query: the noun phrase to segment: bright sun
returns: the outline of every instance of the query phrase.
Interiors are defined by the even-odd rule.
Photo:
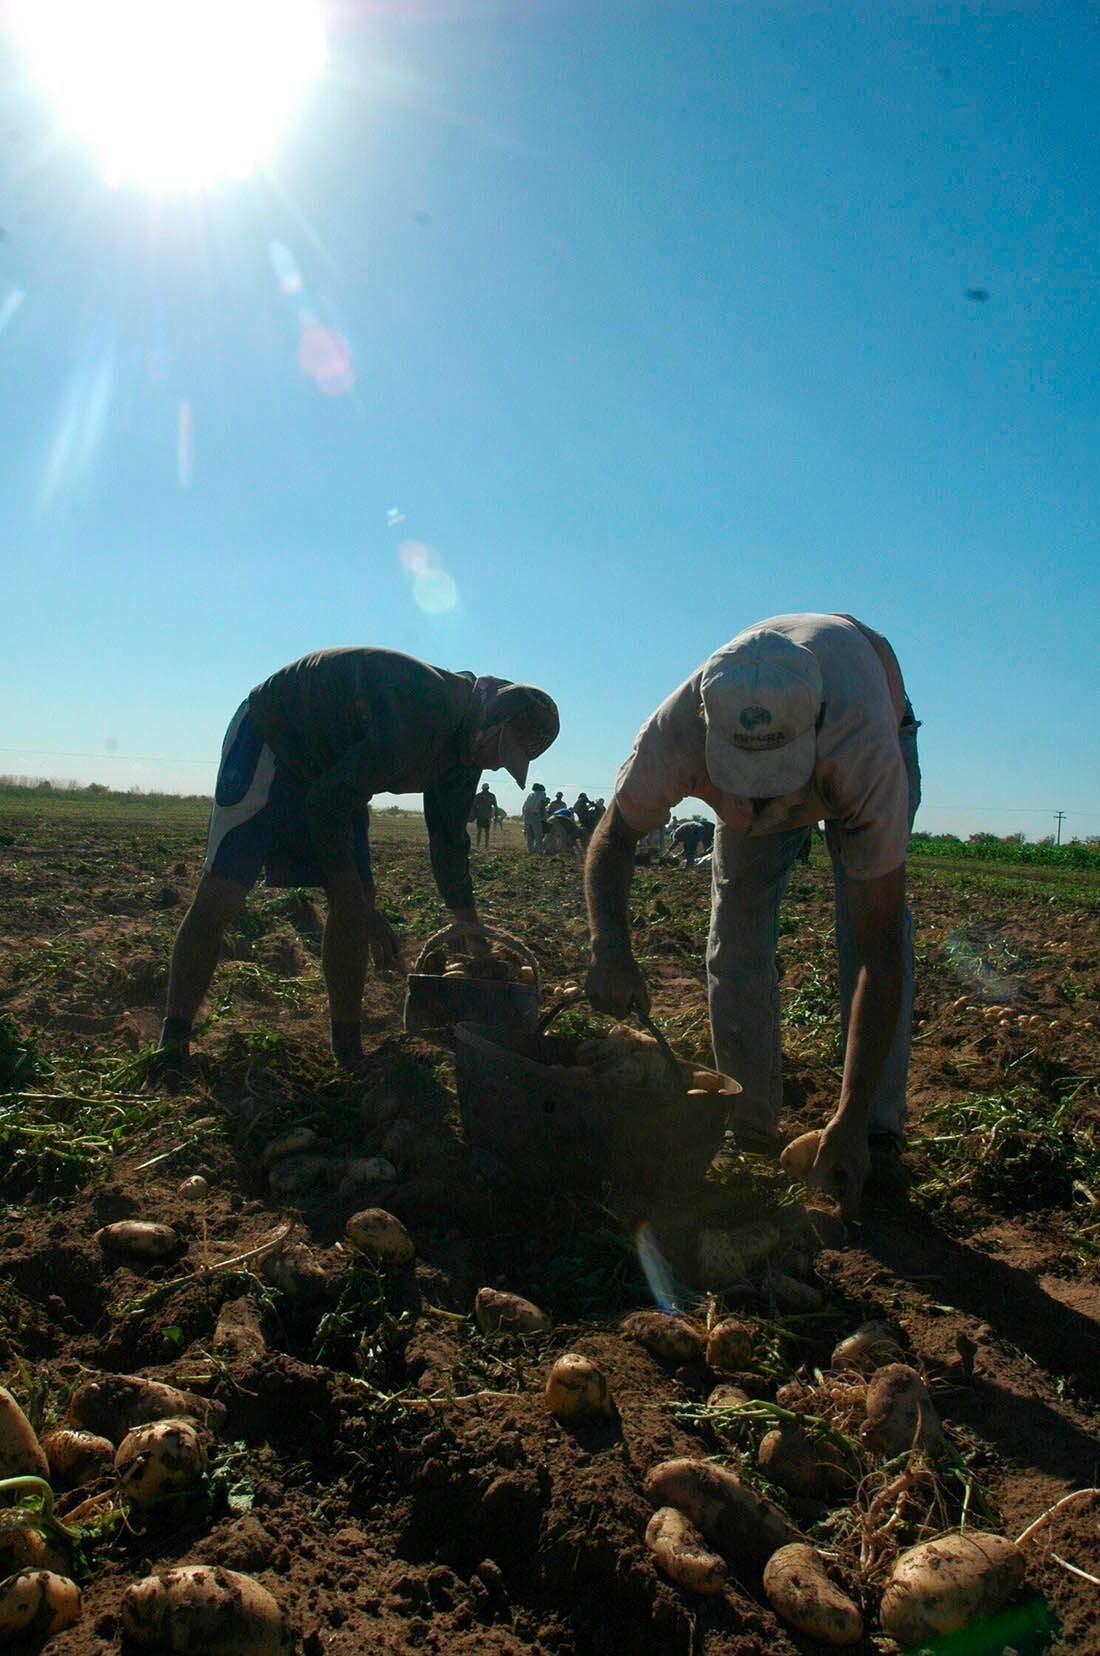
[[[305,86],[323,67],[326,44],[318,0],[17,0],[17,26],[38,77],[56,103],[64,124],[98,151],[106,177],[153,190],[195,189],[220,179],[245,177],[269,154]]]

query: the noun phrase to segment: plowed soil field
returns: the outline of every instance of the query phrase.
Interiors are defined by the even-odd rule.
[[[703,1599],[664,1577],[645,1546],[647,1473],[667,1457],[716,1458],[783,1505],[796,1527],[816,1539],[865,1614],[864,1652],[896,1649],[878,1628],[880,1590],[899,1548],[960,1523],[1014,1537],[1062,1495],[1100,1482],[1100,1109],[1100,885],[917,865],[911,877],[920,961],[911,1096],[913,1193],[847,1227],[767,1162],[724,1152],[694,1194],[624,1216],[591,1200],[568,1154],[532,1198],[529,1165],[510,1169],[464,1131],[450,1046],[402,1033],[403,977],[370,977],[365,1002],[366,1067],[352,1079],[331,1065],[319,958],[324,900],[315,892],[254,893],[227,942],[189,1068],[176,1080],[149,1075],[173,937],[198,874],[204,827],[199,807],[75,803],[9,800],[0,816],[0,1376],[38,1425],[63,1418],[79,1388],[98,1373],[160,1377],[223,1404],[204,1490],[142,1522],[120,1510],[110,1476],[56,1497],[85,1538],[73,1567],[85,1590],[80,1621],[29,1649],[79,1656],[127,1651],[119,1603],[133,1581],[184,1563],[220,1564],[256,1577],[285,1611],[288,1651],[582,1656],[652,1651],[684,1656],[776,1656],[826,1649],[776,1618],[751,1560],[732,1558],[728,1587]],[[981,1653],[1100,1653],[1100,1495],[1070,1504],[1027,1543],[1026,1587],[997,1619],[935,1649]],[[785,1135],[825,1121],[839,1089],[830,878],[821,851],[792,881],[780,937],[787,1059]],[[709,890],[706,873],[662,865],[638,869],[631,899],[637,950],[653,989],[655,1019],[680,1056],[708,1061],[703,958]],[[539,962],[546,1006],[585,970],[580,861],[527,858],[512,823],[474,863],[482,913],[524,939]],[[822,1375],[837,1341],[868,1318],[892,1323],[905,1359],[922,1373],[949,1438],[948,1459],[876,1458],[861,1441],[858,1408]],[[779,1392],[787,1409],[829,1417],[857,1457],[845,1497],[814,1501],[768,1484],[755,1462]],[[706,1322],[733,1311],[751,1330],[753,1357],[734,1375],[658,1357],[619,1328],[626,1314],[659,1303]],[[440,922],[420,819],[380,815],[375,828],[381,894],[412,955]],[[611,1388],[613,1416],[576,1424],[554,1420],[542,1400],[549,1365],[566,1350],[595,1359]],[[379,1271],[345,1246],[346,1219],[372,1205],[396,1214],[416,1243],[413,1265]],[[553,1319],[548,1333],[483,1333],[472,1310],[484,1286],[524,1295]],[[95,1233],[128,1217],[173,1226],[173,1252],[154,1265],[111,1254]],[[700,1263],[703,1232],[740,1236],[742,1269]],[[755,1408],[707,1406],[718,1382],[738,1384]],[[208,1182],[204,1200],[179,1192],[194,1174]]]

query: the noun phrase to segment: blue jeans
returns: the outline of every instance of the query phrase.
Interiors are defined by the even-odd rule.
[[[719,825],[715,838],[712,869],[712,908],[707,960],[709,1010],[717,1068],[741,1082],[743,1090],[734,1107],[734,1124],[766,1136],[776,1133],[782,1101],[780,998],[776,957],[780,907],[796,855],[804,839],[805,829],[754,838]],[[868,1130],[905,1139],[906,1092],[911,1043],[914,984],[913,921],[907,906],[904,917],[901,1003],[893,1041],[872,1101]],[[858,967],[836,825],[826,823],[826,841],[833,867],[842,1042],[846,1040]],[[898,736],[908,777],[910,829],[921,798],[916,733],[919,726],[908,703]]]

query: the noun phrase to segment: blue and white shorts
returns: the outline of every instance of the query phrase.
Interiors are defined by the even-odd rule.
[[[309,834],[306,811],[308,784],[282,766],[249,714],[247,699],[232,718],[223,745],[208,836],[205,873],[250,889],[263,870],[268,888],[323,886],[326,882]],[[371,878],[371,858],[368,835],[369,807],[365,805],[352,812],[353,854],[361,878]]]

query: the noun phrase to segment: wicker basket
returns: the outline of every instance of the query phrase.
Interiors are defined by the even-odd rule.
[[[456,1024],[465,1020],[485,1025],[534,1029],[538,1021],[540,981],[537,959],[523,943],[498,927],[459,922],[438,930],[425,942],[409,975],[403,1012],[404,1028],[408,1033],[443,1033],[450,1036]],[[533,969],[534,983],[475,979],[420,970],[432,953],[469,940],[474,936],[487,938],[499,951]]]

